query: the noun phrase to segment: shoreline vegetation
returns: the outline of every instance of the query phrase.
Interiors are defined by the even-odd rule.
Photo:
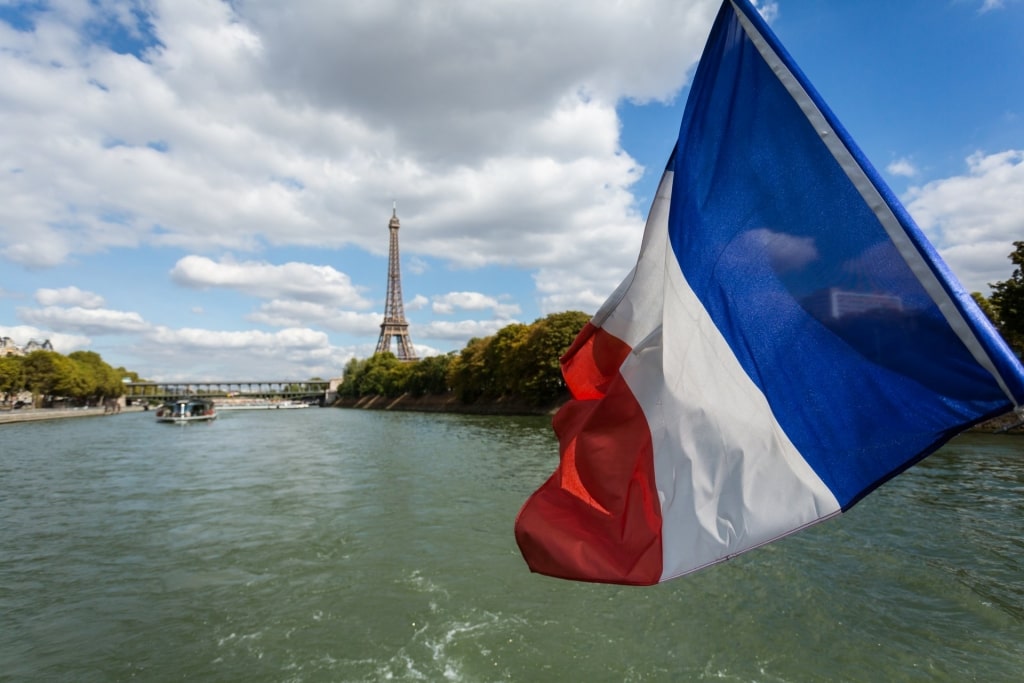
[[[553,416],[569,397],[545,406],[532,406],[521,401],[497,399],[480,400],[470,403],[464,403],[453,392],[449,394],[417,396],[406,394],[397,397],[375,396],[366,396],[359,398],[340,398],[330,405],[334,408],[435,413],[442,412],[465,414],[523,416]],[[1018,424],[1024,417],[1012,411],[1003,415],[979,424],[967,431],[974,433],[1024,435],[1024,424]]]
[[[351,359],[345,366],[342,383],[337,388],[338,403],[350,407],[386,405],[396,407],[412,406],[430,412],[449,411],[509,414],[545,414],[567,397],[567,388],[562,375],[560,359],[590,320],[590,315],[577,311],[550,314],[528,325],[519,323],[510,324],[488,337],[471,339],[461,351],[412,361],[400,360],[390,352],[377,353],[366,359]]]
[[[81,410],[96,406],[102,412],[106,406],[108,412],[117,405],[123,404],[125,380],[140,381],[138,374],[121,367],[115,368],[105,362],[98,353],[91,351],[74,351],[66,356],[50,349],[48,340],[45,347],[24,353],[0,353],[0,411],[30,409],[67,410]]]
[[[356,398],[344,397],[338,399],[330,406],[335,408],[436,413],[447,413],[518,416],[553,416],[565,401],[563,400],[541,406],[532,405],[522,401],[507,398],[483,399],[470,403],[462,402],[454,392],[443,394],[435,394],[416,396],[408,393],[395,397],[375,395]]]

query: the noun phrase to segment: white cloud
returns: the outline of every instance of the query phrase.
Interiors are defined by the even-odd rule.
[[[261,305],[258,311],[246,316],[249,321],[276,327],[295,327],[315,325],[328,329],[358,335],[373,335],[379,332],[383,314],[379,313],[361,313],[343,310],[317,303],[297,301],[275,300]]]
[[[779,13],[778,3],[771,0],[752,0],[752,4],[757,8],[759,12],[766,21],[770,23],[776,19]]]
[[[418,358],[422,359],[434,356],[445,355],[448,351],[441,350],[431,346],[417,343],[414,343],[413,346]]]
[[[409,301],[404,303],[404,310],[409,311],[416,311],[424,309],[425,307],[429,305],[430,301],[427,297],[421,294],[417,294]]]
[[[19,224],[32,229],[26,232],[4,231],[2,222],[0,222],[0,236],[3,240],[0,256],[14,263],[34,268],[52,267],[64,262],[71,252],[71,247],[65,243],[64,238],[45,226],[26,222],[19,217],[15,217]],[[0,208],[0,220],[10,215],[12,207],[6,209]],[[0,184],[0,189],[7,190]]]
[[[334,248],[352,244],[379,254],[386,249],[387,208],[398,199],[410,272],[421,272],[427,255],[468,267],[494,263],[526,268],[570,269],[573,257],[606,255],[609,241],[629,240],[641,223],[628,189],[642,171],[620,148],[616,105],[623,99],[667,99],[677,94],[702,46],[718,0],[679,3],[651,0],[625,5],[583,2],[461,2],[410,8],[398,2],[354,3],[180,0],[153,2],[148,20],[161,44],[148,50],[144,60],[83,43],[78,29],[105,11],[139,35],[139,15],[110,4],[59,4],[38,15],[35,32],[2,31],[0,96],[7,102],[0,144],[8,160],[0,190],[13,200],[0,208],[0,255],[27,266],[48,267],[94,251],[151,244],[205,253],[288,245]],[[674,27],[672,32],[651,31],[650,16]]]
[[[452,314],[457,310],[466,310],[473,311],[492,310],[497,318],[508,320],[513,316],[521,313],[521,307],[515,304],[506,304],[493,297],[476,292],[452,292],[446,294],[433,297],[432,309],[433,313],[448,315]]]
[[[290,328],[271,333],[253,330],[241,331],[223,331],[193,328],[176,329],[157,327],[144,335],[136,352],[148,364],[161,369],[151,379],[164,381],[185,380],[282,380],[337,376],[347,360],[352,357],[351,351],[332,346],[325,332],[306,328]],[[254,376],[253,368],[259,368],[258,376]],[[187,364],[180,363],[183,358],[190,359]]]
[[[366,309],[371,304],[360,294],[360,288],[354,286],[348,276],[331,267],[292,262],[281,265],[275,265],[262,262],[236,262],[226,258],[217,263],[208,258],[192,255],[179,260],[170,273],[173,280],[181,285],[194,288],[217,287],[236,290],[262,298],[285,297],[301,301]]]
[[[490,320],[480,321],[464,320],[462,321],[434,321],[426,325],[422,325],[410,330],[410,334],[416,338],[420,337],[430,339],[458,341],[463,344],[473,337],[481,338],[493,335],[502,328],[511,323],[507,320]]]
[[[276,353],[289,349],[300,349],[307,350],[327,346],[327,335],[321,331],[302,328],[291,328],[272,333],[254,330],[240,331],[221,331],[193,328],[174,329],[159,326],[152,329],[147,336],[149,340],[160,345],[188,350],[203,351],[217,350],[221,351],[246,349],[251,350],[258,350],[262,353]]]
[[[66,307],[48,306],[41,309],[18,308],[18,317],[28,323],[50,329],[68,332],[79,332],[89,335],[102,335],[144,332],[151,327],[138,313],[103,309],[86,308],[79,306]]]
[[[74,286],[58,289],[43,288],[38,290],[35,295],[36,302],[43,306],[77,306],[89,309],[101,308],[105,303],[103,297],[95,293],[82,290]]]
[[[1011,150],[993,154],[976,153],[967,158],[968,173],[931,182],[908,191],[905,201],[908,210],[968,290],[988,292],[988,283],[1007,279],[1012,273],[1012,264],[1007,257],[1013,250],[1012,241],[1024,238],[1024,213],[1020,209],[1024,204],[1024,150]]]
[[[245,319],[271,328],[324,330],[376,339],[381,318],[348,273],[306,263],[276,263],[250,255],[278,247],[333,249],[350,246],[377,254],[386,253],[390,203],[396,199],[402,224],[403,265],[413,276],[443,267],[466,269],[495,265],[532,270],[545,311],[582,301],[594,309],[632,264],[643,226],[629,188],[645,171],[620,148],[617,106],[622,100],[669,100],[679,91],[702,46],[719,1],[642,0],[634,4],[469,2],[411,7],[391,0],[363,3],[179,0],[156,0],[150,4],[55,3],[35,14],[35,31],[15,31],[0,21],[0,97],[4,102],[0,195],[0,258],[28,268],[50,268],[112,249],[183,250],[170,275],[182,287],[236,291],[263,300]],[[147,334],[149,324],[138,314],[106,310],[101,299],[75,299],[48,293],[23,320],[101,335]],[[490,312],[496,320],[412,326],[412,337],[457,342],[493,333],[522,311],[518,303],[482,298],[438,300],[452,311]],[[114,52],[86,38],[83,27],[114,21],[136,38],[158,38],[142,57]],[[183,338],[178,352],[143,338],[132,352],[139,361],[166,375],[195,360]],[[220,358],[227,368],[248,357],[284,359],[254,352]],[[421,294],[406,304],[410,313],[429,307],[431,299]],[[326,344],[318,353],[337,359],[348,353]],[[650,16],[674,28],[670,33],[651,30]],[[223,310],[190,299],[186,310]],[[242,255],[236,260],[215,256],[229,252]],[[222,354],[209,348],[202,361]]]
[[[417,256],[413,256],[407,261],[406,269],[413,274],[419,275],[428,272],[429,268],[429,264],[424,259]]]
[[[913,177],[917,175],[918,171],[911,161],[906,158],[903,158],[892,161],[885,169],[892,175],[906,177]]]

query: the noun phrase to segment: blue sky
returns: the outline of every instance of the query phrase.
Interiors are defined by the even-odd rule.
[[[403,294],[413,342],[422,355],[447,352],[508,325],[571,308],[593,313],[634,263],[650,198],[676,136],[689,82],[719,1],[638,0],[628,3],[581,0],[455,1],[444,3],[242,0],[0,0],[0,334],[21,343],[49,338],[60,353],[89,349],[152,380],[337,377],[348,358],[369,356],[376,345],[386,292],[388,225],[394,201],[401,224]],[[1011,276],[1010,245],[1024,233],[1024,0],[940,0],[862,1],[761,0],[759,6],[784,44],[968,289],[987,292],[987,283]]]

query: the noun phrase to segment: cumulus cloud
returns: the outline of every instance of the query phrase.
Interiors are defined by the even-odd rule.
[[[404,303],[404,310],[409,311],[417,311],[426,308],[430,303],[429,298],[421,294],[416,294],[411,300]]]
[[[274,263],[249,256],[273,248],[355,249],[386,254],[391,202],[397,200],[407,272],[422,275],[435,266],[466,270],[495,265],[532,270],[545,287],[541,304],[548,307],[607,294],[630,266],[643,227],[630,188],[645,171],[620,148],[620,102],[668,101],[678,93],[699,54],[719,2],[651,0],[622,4],[466,1],[410,7],[394,0],[366,3],[185,0],[156,0],[150,3],[56,3],[23,5],[24,31],[0,21],[0,97],[4,102],[0,194],[0,259],[31,268],[50,268],[115,248],[184,251],[170,274],[184,288],[233,290],[265,300],[248,321],[283,329],[367,330],[372,305],[346,272],[306,263]],[[67,294],[47,294],[30,317],[103,333],[146,326],[143,320]],[[519,313],[517,305],[497,299],[482,310],[440,301],[454,310],[489,311],[500,321]],[[468,336],[501,325],[461,323]],[[674,27],[671,32],[651,31],[649,16]],[[442,325],[437,338],[464,339]],[[413,299],[408,310],[429,306],[430,300]],[[111,49],[109,34],[118,33],[118,49]],[[238,261],[214,255],[244,254]]]
[[[12,261],[36,267],[54,266],[80,253],[149,244],[202,252],[257,250],[268,244],[335,248],[350,244],[381,254],[386,248],[387,206],[398,197],[411,273],[426,267],[416,256],[434,256],[469,268],[496,263],[528,268],[568,268],[574,255],[606,253],[610,236],[628,239],[642,223],[629,190],[643,170],[619,148],[619,101],[667,100],[677,94],[699,53],[718,0],[678,3],[657,0],[597,7],[588,2],[462,2],[408,8],[404,3],[280,3],[264,0],[241,3],[180,0],[147,5],[153,12],[115,12],[110,3],[53,6],[34,14],[34,31],[3,30],[0,60],[9,164],[18,170],[0,179],[5,195],[17,199],[0,208],[0,254]],[[78,30],[114,22],[139,39],[139,57],[92,44],[83,49]],[[671,33],[651,32],[648,16],[675,27]]]
[[[752,4],[757,8],[759,12],[766,21],[771,22],[778,16],[779,12],[778,3],[771,0],[752,0]]]
[[[1007,257],[1013,250],[1012,242],[1024,237],[1024,214],[1020,209],[1024,204],[1024,150],[1011,150],[993,154],[976,153],[967,158],[967,174],[938,180],[910,189],[904,199],[908,210],[969,291],[988,291],[987,283],[1007,279],[1012,273],[1012,265]]]
[[[446,294],[433,297],[432,310],[435,313],[448,315],[452,314],[457,310],[479,311],[491,309],[496,317],[507,320],[521,312],[519,305],[502,303],[496,298],[476,292],[452,292]]]
[[[414,274],[423,274],[429,270],[429,264],[424,259],[414,255],[414,256],[409,259],[405,270]]]
[[[36,291],[35,298],[38,303],[43,306],[77,306],[88,309],[94,309],[102,307],[105,303],[103,297],[95,293],[82,290],[74,286],[57,289],[43,288]]]
[[[192,255],[180,259],[169,273],[175,282],[184,286],[196,288],[217,287],[235,290],[262,298],[286,297],[299,301],[362,308],[369,308],[370,302],[362,297],[360,288],[353,285],[348,275],[340,272],[331,267],[292,262],[280,265],[252,261],[240,262],[225,258],[218,262],[205,257]]]
[[[335,377],[353,353],[331,345],[325,332],[306,328],[290,328],[273,332],[253,331],[229,331],[192,328],[174,329],[158,325],[143,335],[137,353],[154,365],[165,365],[170,369],[150,378],[163,381],[188,380],[202,381],[306,379],[312,377]],[[166,362],[183,358],[189,359],[189,363],[175,365]],[[254,376],[254,368],[259,368],[259,376]]]
[[[282,328],[314,325],[332,330],[359,335],[375,334],[379,331],[383,315],[379,313],[362,313],[342,310],[326,305],[311,302],[275,300],[261,305],[258,311],[246,316],[252,322]]]
[[[256,330],[240,331],[221,331],[193,328],[174,329],[159,326],[152,329],[147,336],[149,340],[161,345],[199,351],[222,350],[257,349],[264,353],[276,353],[287,348],[303,349],[307,350],[325,347],[328,341],[327,335],[321,331],[304,328],[290,328],[271,333]]]
[[[56,350],[65,353],[84,348],[96,350],[95,337],[127,336],[138,341],[117,348],[148,368],[165,368],[148,376],[159,380],[237,378],[252,379],[253,368],[259,368],[260,377],[271,376],[282,378],[334,377],[356,350],[341,348],[331,344],[325,329],[365,335],[379,332],[380,314],[345,311],[320,303],[292,300],[271,300],[250,316],[250,321],[282,328],[276,331],[250,330],[221,330],[189,327],[177,328],[149,323],[138,313],[80,306],[47,306],[40,308],[18,308],[18,317],[30,325],[0,329],[16,340],[50,339]],[[90,293],[72,288],[59,290],[39,290],[36,299],[41,302],[62,301],[66,302],[103,303]],[[315,324],[324,329],[311,329],[306,323]]]
[[[370,7],[348,3],[306,3],[307,13],[268,0],[246,2],[242,17],[260,39],[262,76],[274,86],[321,107],[336,109],[357,121],[379,122],[381,129],[393,131],[392,144],[418,157],[474,164],[480,159],[503,155],[526,144],[527,154],[551,141],[552,127],[570,134],[560,143],[570,150],[600,148],[608,139],[586,136],[572,126],[582,123],[576,114],[600,113],[618,98],[665,99],[680,87],[679,65],[695,61],[719,2],[666,3],[648,0],[626,5],[593,3],[576,0],[553,4],[539,0],[511,3],[488,1],[421,5],[411,10],[405,3],[385,0]],[[670,34],[651,34],[649,16],[678,28]]]
[[[48,306],[40,309],[18,308],[18,317],[28,323],[50,329],[66,331],[80,332],[89,335],[105,335],[144,332],[151,327],[138,313],[105,309],[86,308],[79,306],[66,307]]]
[[[414,343],[413,346],[418,357],[421,359],[433,356],[445,355],[443,354],[447,353],[432,346]]]
[[[918,172],[916,168],[910,160],[906,158],[903,158],[892,161],[885,169],[891,174],[896,176],[909,177],[916,176]]]
[[[414,331],[416,335],[423,338],[441,340],[455,340],[463,342],[474,337],[480,338],[490,336],[511,323],[507,320],[487,320],[481,321],[463,320],[461,321],[434,321],[426,325],[418,326]]]

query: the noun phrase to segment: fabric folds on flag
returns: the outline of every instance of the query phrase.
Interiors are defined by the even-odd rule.
[[[561,361],[572,399],[553,420],[561,451],[557,471],[524,503],[514,530],[520,549],[532,570],[566,579],[647,585],[699,570],[838,514],[969,426],[1024,404],[1024,369],[852,141],[747,0],[725,0],[715,22],[692,85],[676,145],[651,208],[637,265],[576,339]]]

